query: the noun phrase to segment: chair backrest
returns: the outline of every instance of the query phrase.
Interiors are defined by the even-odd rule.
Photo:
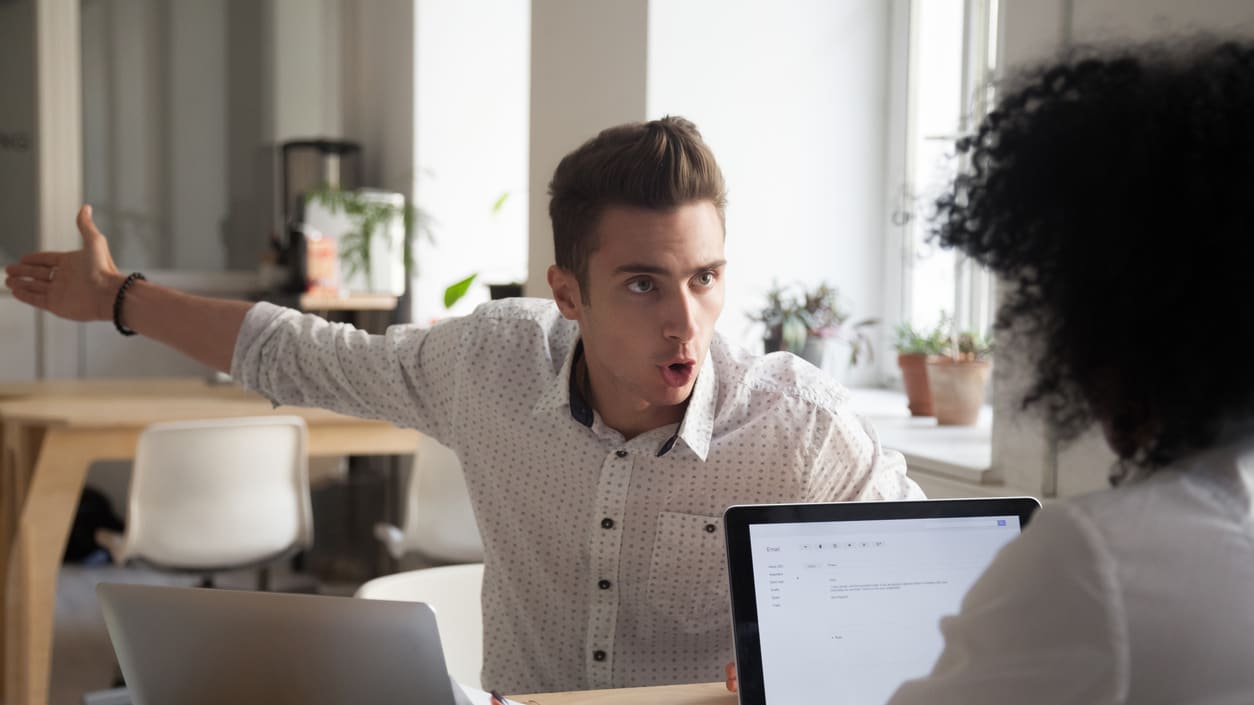
[[[160,423],[148,427],[140,436],[132,473],[127,522],[121,558],[139,557],[164,567],[195,570],[226,569],[259,563],[293,549],[312,546],[313,534],[307,470],[307,430],[303,419],[293,416],[274,416]]]
[[[424,436],[419,443],[413,468],[409,476],[405,512],[401,529],[403,537],[399,545],[391,548],[397,557],[407,551],[416,551],[432,561],[455,563],[479,562],[483,561],[483,545],[473,512],[460,462],[455,452],[431,438]]]
[[[464,685],[480,688],[480,673],[482,668],[483,630],[481,603],[483,563],[473,563],[438,567],[404,572],[373,579],[361,585],[355,597],[367,599],[419,602],[427,603],[434,610],[449,675]]]

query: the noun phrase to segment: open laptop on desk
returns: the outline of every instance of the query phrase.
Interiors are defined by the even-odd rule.
[[[433,610],[423,603],[368,600],[338,597],[101,583],[97,590],[106,623],[133,705],[340,705],[359,702],[375,705],[470,705],[486,701],[486,694],[468,688],[469,696],[448,678]]]
[[[1033,498],[982,499],[735,506],[724,514],[734,628],[738,686],[741,705],[780,705],[820,701],[834,704],[883,705],[902,682],[929,673],[942,648],[940,618],[958,611],[962,597],[1004,545],[1016,537],[1040,504]]]

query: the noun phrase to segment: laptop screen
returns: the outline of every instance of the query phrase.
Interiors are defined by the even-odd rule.
[[[744,659],[740,620],[755,618],[756,647],[749,658],[758,660],[747,671],[750,678],[760,677],[761,703],[794,703],[814,701],[868,705],[883,704],[904,681],[928,674],[942,649],[941,618],[957,612],[963,596],[1001,548],[1018,535],[1027,516],[1016,510],[975,516],[936,516],[843,520],[780,521],[768,514],[746,520],[741,532],[747,539],[751,571],[732,565],[732,573],[752,580],[752,610],[737,610],[738,662]],[[733,583],[733,602],[747,599],[746,591]],[[752,695],[743,702],[759,702]]]

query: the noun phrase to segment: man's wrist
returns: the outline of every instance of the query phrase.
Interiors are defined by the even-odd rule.
[[[126,279],[126,275],[117,272],[102,274],[96,297],[97,301],[97,319],[103,321],[113,321],[113,307],[118,291]]]

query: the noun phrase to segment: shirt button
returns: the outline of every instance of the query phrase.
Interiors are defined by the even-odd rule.
[[[716,530],[716,526],[713,524],[705,524],[704,530],[708,533],[714,533]]]
[[[626,450],[617,450],[615,454],[619,458],[623,458],[627,457],[628,453]]]
[[[611,586],[611,581],[603,579],[598,582],[598,587],[603,590],[608,590]]]
[[[614,527],[615,523],[612,518],[605,517],[601,521],[601,527],[604,529],[611,529]]]
[[[605,660],[607,656],[606,652],[602,650],[595,650],[592,655],[594,660],[599,662]]]

